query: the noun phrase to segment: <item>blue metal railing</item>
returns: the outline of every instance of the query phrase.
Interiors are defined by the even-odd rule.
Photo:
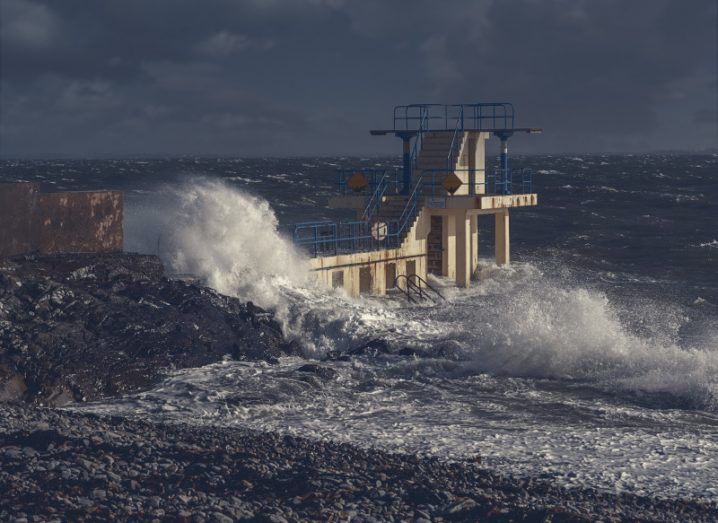
[[[368,196],[372,194],[380,180],[386,173],[386,169],[372,168],[357,168],[353,169],[348,168],[337,170],[339,190],[341,194],[363,195],[363,194]],[[362,173],[367,179],[368,183],[366,187],[358,190],[351,189],[348,185],[348,180],[356,173]]]
[[[382,202],[388,186],[387,179],[387,175],[382,176],[375,189],[368,201],[365,209],[362,215],[362,220],[367,221],[371,221]]]
[[[526,168],[518,168],[508,170],[508,177],[504,179],[499,169],[497,174],[485,174],[485,182],[473,182],[474,189],[473,194],[489,195],[526,194],[532,193],[532,186],[533,170]],[[424,189],[422,193],[426,196],[440,197],[451,196],[450,192],[445,189],[442,184],[448,172],[471,172],[471,169],[451,169],[447,171],[439,169],[422,170],[420,181]],[[469,194],[472,194],[470,184],[463,184],[469,186]]]
[[[322,256],[331,256],[350,253],[386,249],[398,247],[399,235],[398,222],[394,220],[377,224],[362,220],[345,222],[310,222],[299,224],[295,227],[294,236],[295,243],[307,249],[313,257]]]
[[[423,143],[424,133],[432,131],[453,131],[450,149],[447,158],[447,169],[452,169],[457,147],[457,141],[465,129],[480,130],[493,130],[512,129],[514,125],[514,106],[508,102],[490,102],[471,104],[412,104],[395,106],[393,114],[393,131],[409,131],[415,133],[414,140],[410,155],[410,162],[412,177],[417,167],[419,156]]]
[[[429,123],[429,112],[425,109],[421,109],[420,114],[419,124],[410,157],[412,173],[416,168],[418,163],[418,159],[423,143],[423,133],[427,130]],[[396,126],[396,112],[395,114],[395,128]]]
[[[451,195],[442,185],[447,173],[444,169],[424,170],[416,183],[398,220],[387,220],[377,224],[374,217],[381,204],[382,188],[386,190],[387,185],[379,181],[365,213],[366,219],[343,222],[324,221],[299,223],[294,226],[294,242],[307,249],[312,256],[328,256],[385,249],[396,248],[402,244],[423,204],[423,197],[446,197]],[[500,174],[486,174],[484,182],[475,182],[475,194],[486,195],[528,194],[532,192],[532,173],[531,169],[510,169],[508,178],[504,180]],[[470,169],[454,170],[453,172],[468,172]]]
[[[391,194],[399,192],[400,184],[400,177],[398,172],[395,168],[388,173],[386,169],[372,168],[361,168],[357,169],[337,169],[338,179],[339,193],[343,195],[364,195],[369,198],[375,191],[380,182],[384,179],[384,182],[387,186],[387,193]],[[357,172],[364,174],[368,182],[367,186],[358,190],[351,189],[348,185],[348,180]]]
[[[449,149],[449,153],[447,159],[447,170],[451,170],[452,168],[456,167],[454,160],[454,154],[458,144],[457,143],[458,136],[463,133],[464,121],[463,115],[464,111],[463,105],[460,109],[460,113],[456,121],[455,127]]]
[[[412,224],[417,212],[419,197],[422,193],[422,179],[419,179],[415,185],[413,190],[408,199],[405,207],[399,219],[398,238],[398,245],[402,243],[406,233],[408,233],[408,227]]]
[[[418,104],[400,105],[394,107],[393,131],[428,131],[437,130],[451,131],[458,127],[462,130],[466,129],[481,130],[489,130],[512,129],[514,125],[514,109],[512,104],[508,102],[490,102],[486,103],[466,104]]]

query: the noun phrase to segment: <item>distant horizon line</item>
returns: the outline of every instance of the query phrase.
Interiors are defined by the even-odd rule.
[[[48,153],[21,155],[7,154],[0,153],[0,160],[4,161],[17,160],[156,160],[179,159],[294,159],[317,158],[394,158],[401,159],[401,155],[393,154],[365,153],[313,155],[307,154],[285,155],[281,156],[256,154],[242,155],[211,153],[184,154],[170,153],[135,153],[119,154],[101,153],[88,155]],[[540,156],[561,156],[572,155],[607,156],[658,155],[662,154],[675,155],[718,155],[718,148],[709,148],[696,150],[674,149],[643,151],[626,151],[580,152],[576,151],[554,152],[533,152],[513,153],[513,157]],[[490,156],[498,156],[498,154],[491,154]]]

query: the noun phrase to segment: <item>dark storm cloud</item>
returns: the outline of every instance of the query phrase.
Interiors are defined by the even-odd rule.
[[[387,126],[394,103],[511,100],[516,104],[521,123],[545,127],[545,135],[518,142],[524,150],[614,150],[707,147],[716,143],[716,9],[713,0],[458,0],[453,2],[356,0],[209,0],[133,0],[96,2],[85,0],[4,0],[0,3],[2,54],[0,116],[0,152],[6,155],[53,153],[86,155],[101,154],[206,153],[267,155],[396,152],[394,140],[368,137],[368,128]]]

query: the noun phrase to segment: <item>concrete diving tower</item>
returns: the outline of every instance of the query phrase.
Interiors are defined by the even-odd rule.
[[[515,133],[537,133],[540,129],[514,127],[514,107],[508,103],[449,104],[414,104],[394,107],[393,128],[369,131],[374,135],[394,135],[403,141],[403,168],[399,174],[375,169],[344,169],[339,172],[340,194],[330,199],[329,207],[351,209],[357,214],[355,219],[342,222],[309,222],[295,225],[294,240],[310,252],[312,266],[321,281],[332,287],[344,287],[353,297],[363,293],[383,294],[394,285],[421,287],[429,272],[455,279],[457,286],[468,287],[478,270],[478,217],[492,215],[495,223],[495,259],[498,266],[510,263],[509,209],[537,205],[537,195],[532,190],[532,172],[527,169],[510,169],[508,165],[508,140]],[[499,165],[495,170],[486,171],[486,141],[492,137],[500,139]]]

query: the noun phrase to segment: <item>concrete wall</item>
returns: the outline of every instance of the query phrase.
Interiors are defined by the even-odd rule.
[[[48,253],[77,252],[120,252],[123,248],[123,195],[119,192],[87,192],[39,193],[39,185],[32,183],[0,184],[0,256],[9,256],[31,252]]]
[[[387,264],[393,264],[395,277],[402,275],[408,275],[410,265],[414,265],[414,273],[425,279],[427,278],[427,239],[430,228],[430,211],[424,208],[420,213],[405,240],[399,248],[380,251],[364,252],[313,258],[311,264],[319,279],[328,286],[332,288],[332,281],[343,280],[343,286],[347,293],[356,297],[362,293],[385,294],[387,287],[391,287],[394,281],[386,281]],[[366,287],[362,288],[361,282],[367,278],[361,278],[361,269],[369,269],[371,284],[371,291]],[[342,273],[341,277],[337,276],[338,270]]]
[[[489,137],[489,133],[471,132],[465,132],[462,141],[457,159],[456,170],[456,174],[464,184],[455,192],[456,196],[470,194],[470,181],[471,173],[465,170],[469,169],[473,170],[473,182],[476,190],[475,194],[485,194],[485,190],[486,168],[485,164],[486,150],[486,142]]]
[[[33,224],[35,216],[36,201],[40,185],[32,183],[1,183],[0,188],[0,256],[19,254],[35,250],[35,242],[33,236]]]

